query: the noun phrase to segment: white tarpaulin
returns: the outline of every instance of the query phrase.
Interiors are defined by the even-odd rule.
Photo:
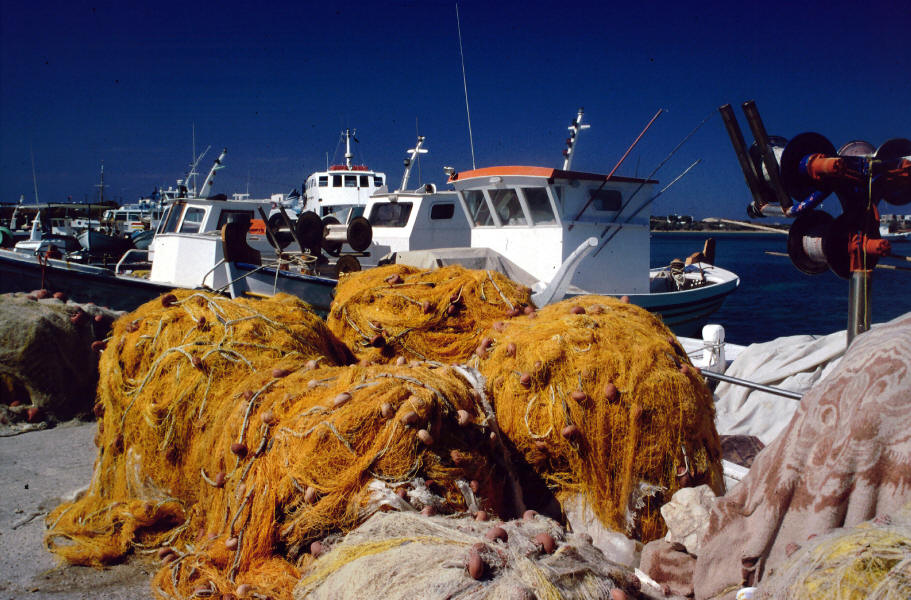
[[[825,377],[835,366],[845,350],[846,332],[842,331],[824,336],[802,335],[783,337],[772,341],[749,345],[726,370],[724,374],[757,383],[803,393]],[[788,423],[798,406],[799,401],[728,383],[721,383],[715,391],[716,409],[716,427],[721,435],[753,435],[768,445]]]

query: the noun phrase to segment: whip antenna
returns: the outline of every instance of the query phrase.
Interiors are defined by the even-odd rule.
[[[471,126],[469,105],[467,89],[466,70],[465,72],[464,56],[460,26],[460,22],[458,4],[456,3],[457,28],[458,32],[460,52],[461,63],[463,79],[463,87],[465,97],[469,136],[472,159],[472,169],[476,168],[475,156],[473,144],[473,139]]]

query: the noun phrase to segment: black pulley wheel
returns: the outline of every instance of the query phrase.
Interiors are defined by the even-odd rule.
[[[274,213],[268,218],[267,237],[270,244],[278,250],[282,250],[288,246],[294,238],[285,226],[284,221],[280,213]]]
[[[356,257],[349,255],[343,255],[345,256],[340,256],[336,264],[336,277],[338,278],[345,273],[360,271],[362,267]]]
[[[369,247],[372,241],[372,226],[366,218],[362,217],[356,217],[350,221],[347,229],[348,243],[355,252],[363,252]]]
[[[319,255],[321,252],[323,232],[323,223],[319,216],[313,211],[306,211],[299,216],[296,225],[296,233],[303,250],[305,249],[314,255]]]

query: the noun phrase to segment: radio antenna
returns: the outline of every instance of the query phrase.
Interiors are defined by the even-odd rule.
[[[458,4],[456,3],[455,7],[456,9],[457,25],[463,80],[463,86],[465,98],[469,137],[472,159],[472,168],[476,169],[475,155],[474,150],[468,97],[467,88],[467,83],[462,42]]]

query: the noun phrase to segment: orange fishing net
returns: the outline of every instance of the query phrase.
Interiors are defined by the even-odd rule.
[[[154,588],[162,598],[234,593],[289,598],[300,567],[309,562],[310,543],[329,533],[352,528],[383,503],[376,500],[406,482],[420,481],[429,492],[409,504],[446,512],[481,508],[500,511],[502,480],[493,467],[485,415],[470,384],[453,368],[426,364],[411,366],[337,366],[350,358],[319,319],[287,295],[268,301],[233,301],[200,293],[178,292],[173,297],[149,303],[118,321],[102,360],[98,400],[100,454],[89,490],[75,502],[59,506],[48,518],[47,547],[74,564],[100,565],[119,559],[133,550],[155,552],[167,563],[155,577]]]
[[[434,360],[446,363],[460,363],[469,358],[486,330],[494,321],[531,304],[530,290],[493,271],[471,270],[455,265],[427,271],[403,265],[389,265],[369,270],[346,274],[340,280],[328,320],[328,326],[360,359],[373,362],[388,362],[398,356],[408,359]]]
[[[560,302],[520,317],[496,323],[478,349],[473,361],[485,376],[501,431],[559,499],[581,492],[601,522],[609,528],[625,532],[644,542],[660,537],[666,530],[658,509],[687,478],[708,483],[717,494],[723,492],[720,443],[714,424],[713,397],[668,329],[654,315],[638,307],[608,297],[586,296]],[[534,486],[524,482],[530,506],[542,500],[534,497]]]

